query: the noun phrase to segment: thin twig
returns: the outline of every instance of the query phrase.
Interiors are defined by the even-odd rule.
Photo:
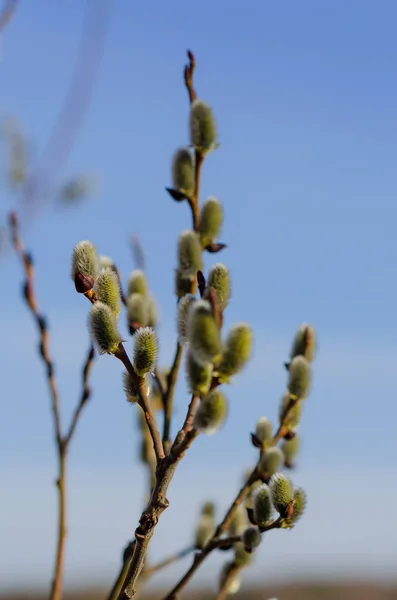
[[[46,367],[46,372],[51,398],[51,407],[53,418],[56,445],[58,460],[58,475],[56,483],[58,494],[58,525],[55,563],[50,595],[50,600],[61,600],[62,596],[64,558],[65,554],[65,544],[67,532],[66,525],[67,521],[66,488],[67,451],[83,409],[90,395],[88,380],[94,356],[93,349],[89,351],[83,370],[83,388],[81,397],[72,418],[67,434],[63,437],[61,425],[59,396],[54,375],[53,362],[50,355],[49,346],[49,335],[46,320],[39,312],[34,289],[34,277],[32,257],[24,249],[19,236],[18,221],[15,213],[10,213],[9,221],[13,246],[22,263],[26,278],[23,289],[25,300],[38,326],[40,337],[40,355]]]
[[[0,33],[2,33],[14,15],[16,9],[18,4],[19,0],[9,0],[5,2],[0,14]]]
[[[155,564],[145,570],[145,579],[152,576],[162,569],[184,558],[190,554],[195,551],[195,546],[190,546],[180,551],[175,553]]]
[[[165,392],[163,395],[164,418],[163,437],[163,443],[166,450],[169,448],[170,442],[170,434],[173,405],[174,392],[183,353],[183,348],[177,340],[177,344],[174,359],[171,369],[167,377],[167,384]]]

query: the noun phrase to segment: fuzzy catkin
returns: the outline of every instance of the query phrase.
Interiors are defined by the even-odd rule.
[[[215,389],[208,394],[201,402],[197,410],[194,420],[194,427],[203,433],[210,435],[216,432],[221,427],[225,420],[227,415],[227,401],[224,395],[219,391]]]
[[[221,204],[218,199],[214,197],[209,197],[204,203],[200,212],[199,229],[199,234],[201,243],[204,248],[209,244],[215,241],[218,237],[221,231],[223,220],[223,209]]]
[[[117,328],[116,317],[109,306],[101,302],[97,301],[91,308],[89,318],[89,324],[92,337],[94,342],[98,349],[100,354],[108,353],[109,354],[114,354],[118,349],[119,345],[122,340]]]
[[[231,285],[229,269],[222,263],[217,263],[212,266],[209,272],[207,282],[207,289],[211,288],[215,290],[220,306],[222,312],[225,310],[229,303],[231,294]]]
[[[197,361],[205,363],[212,362],[221,356],[222,345],[219,328],[212,313],[211,306],[208,301],[200,299],[196,301],[189,310],[187,324],[187,336],[190,346],[190,350],[194,355]]]
[[[207,103],[199,99],[195,99],[191,106],[190,115],[190,138],[192,146],[199,152],[204,154],[214,149],[216,142],[217,134],[215,120],[211,109]]]
[[[75,279],[76,275],[88,275],[95,280],[98,274],[99,268],[99,261],[97,251],[94,245],[89,240],[84,240],[76,244],[73,251],[71,275],[72,279]]]
[[[172,168],[172,173],[173,187],[177,190],[189,196],[191,196],[194,190],[194,160],[191,151],[187,148],[180,148],[175,153],[173,157]]]
[[[137,330],[134,336],[134,357],[133,366],[138,376],[143,376],[154,371],[156,365],[158,353],[158,340],[155,331],[149,327],[145,327]]]
[[[228,333],[224,346],[224,350],[221,361],[217,368],[218,373],[222,376],[229,377],[235,375],[243,369],[250,357],[252,349],[253,336],[251,328],[245,323],[240,323],[233,326]]]
[[[107,267],[106,268],[102,268],[95,282],[94,289],[97,299],[110,307],[113,313],[117,316],[120,312],[121,308],[120,285],[118,277],[115,271]]]

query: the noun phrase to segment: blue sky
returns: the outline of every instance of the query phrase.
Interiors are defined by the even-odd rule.
[[[153,543],[153,556],[158,558],[188,542],[187,528],[194,520],[200,502],[210,496],[226,507],[239,485],[242,472],[256,458],[247,436],[262,414],[274,419],[285,384],[284,362],[295,330],[305,320],[318,330],[319,354],[314,366],[314,385],[302,422],[303,447],[294,481],[305,486],[310,499],[306,517],[291,533],[275,532],[260,549],[250,577],[266,577],[355,575],[383,579],[390,577],[397,552],[397,518],[384,512],[397,501],[394,379],[396,362],[395,255],[397,120],[397,46],[395,36],[397,5],[391,0],[248,2],[241,6],[204,1],[190,5],[180,1],[135,3],[121,0],[113,2],[105,51],[91,106],[67,163],[51,182],[55,185],[84,170],[98,176],[99,193],[76,209],[58,208],[54,199],[42,205],[23,235],[37,263],[37,289],[42,310],[48,315],[64,416],[69,417],[79,393],[79,369],[88,346],[87,305],[75,292],[69,277],[70,254],[76,241],[89,239],[117,262],[125,281],[133,265],[128,236],[138,232],[146,251],[149,281],[161,309],[160,339],[162,365],[171,360],[175,341],[175,303],[173,287],[177,235],[191,224],[187,207],[172,202],[163,188],[170,184],[170,161],[175,148],[188,142],[188,102],[182,79],[186,48],[191,48],[197,57],[196,89],[214,109],[219,131],[220,148],[208,157],[203,168],[202,198],[215,194],[224,204],[225,220],[222,238],[229,245],[222,255],[206,258],[206,267],[220,258],[231,270],[234,296],[226,317],[226,326],[245,319],[255,328],[255,351],[251,364],[227,391],[231,407],[227,426],[216,436],[199,439],[179,470],[169,494],[170,503]],[[1,260],[3,283],[0,301],[2,385],[0,439],[3,509],[0,524],[0,577],[7,587],[18,583],[22,541],[26,552],[26,581],[43,586],[50,577],[54,537],[55,467],[47,388],[36,350],[35,330],[20,298],[21,270],[12,252]],[[120,363],[102,356],[95,365],[92,384],[94,395],[73,442],[70,463],[70,535],[66,576],[68,585],[110,581],[118,565],[120,549],[134,529],[143,498],[143,472],[134,459],[138,439],[131,408],[123,399]],[[58,4],[45,0],[21,2],[14,19],[2,37],[0,115],[15,116],[32,138],[39,155],[44,150],[65,95],[77,55],[85,4],[76,0]],[[177,395],[175,423],[183,418],[187,398],[182,380]],[[2,184],[2,220],[10,208],[19,206]],[[196,581],[212,582],[219,558]],[[186,516],[186,528],[174,530],[181,510]],[[163,574],[174,578],[178,568]]]

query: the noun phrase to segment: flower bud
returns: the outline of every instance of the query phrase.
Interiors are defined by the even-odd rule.
[[[255,492],[253,498],[253,511],[255,520],[259,526],[264,526],[270,520],[273,511],[273,507],[271,502],[270,489],[266,484],[262,484]]]
[[[214,520],[211,516],[207,515],[202,515],[199,520],[196,527],[195,536],[195,545],[197,549],[202,549],[211,538],[215,528],[214,525]]]
[[[216,263],[210,270],[208,276],[207,287],[215,290],[222,312],[225,310],[229,302],[231,293],[231,287],[230,276],[229,271],[225,265],[221,263]]]
[[[139,397],[137,389],[133,379],[129,373],[125,371],[122,374],[123,382],[123,386],[126,396],[128,403],[134,403],[138,401]],[[145,380],[146,392],[147,397],[150,394],[151,390],[150,384],[148,380]],[[145,426],[146,424],[145,420],[143,417],[144,423]],[[142,415],[143,416],[143,413],[139,413]]]
[[[250,551],[246,550],[243,543],[237,542],[234,547],[235,563],[239,568],[244,568],[251,564],[253,559],[252,550]]]
[[[76,291],[79,293],[84,293],[92,289],[93,282],[98,275],[99,265],[97,252],[95,247],[91,242],[87,241],[82,241],[75,245],[72,258],[72,263],[71,276],[75,283]],[[85,286],[82,284],[82,280],[91,282]]]
[[[250,357],[252,348],[253,337],[251,328],[245,323],[240,323],[233,326],[230,330],[226,338],[225,347],[220,364],[217,368],[217,371],[221,377],[226,377],[227,378],[236,374],[243,369]]]
[[[305,398],[309,394],[311,379],[310,363],[302,356],[296,356],[291,362],[289,366],[289,375],[288,388],[291,395],[297,400]]]
[[[179,236],[178,245],[178,258],[179,270],[183,272],[186,275],[196,277],[198,271],[203,269],[201,250],[200,243],[197,235],[194,231],[186,230]]]
[[[135,293],[130,294],[127,298],[127,314],[128,322],[132,324],[136,324],[142,327],[146,326],[148,323],[148,309],[147,302],[144,296],[139,293]]]
[[[302,488],[296,488],[294,492],[293,499],[293,515],[287,519],[286,519],[284,527],[292,528],[296,523],[302,516],[305,510],[307,502],[306,494]]]
[[[216,389],[214,389],[206,396],[202,400],[197,410],[194,420],[194,427],[203,433],[210,435],[216,432],[221,427],[225,420],[227,415],[227,401],[224,395]]]
[[[117,350],[122,340],[117,328],[116,317],[109,306],[101,302],[97,301],[91,306],[89,322],[92,339],[97,347],[100,354],[108,353],[109,354],[114,354]]]
[[[291,467],[297,454],[299,450],[300,443],[300,439],[298,435],[295,435],[292,439],[286,440],[282,443],[281,448],[284,455],[285,461],[285,467]]]
[[[201,244],[203,248],[215,241],[218,237],[222,228],[223,216],[223,211],[221,203],[214,197],[209,197],[203,205],[200,214],[199,229],[199,233]]]
[[[269,483],[269,487],[272,501],[273,505],[277,511],[283,516],[286,509],[289,504],[293,499],[293,488],[292,484],[290,480],[287,476],[282,473],[275,473],[272,477]]]
[[[184,345],[187,341],[187,319],[189,310],[192,305],[196,300],[195,295],[188,293],[179,301],[178,306],[177,324],[178,328],[179,344]]]
[[[286,426],[289,430],[293,430],[299,425],[301,417],[302,411],[302,402],[295,402],[289,412],[287,417],[284,422]],[[291,401],[289,392],[286,392],[283,396],[280,404],[279,415],[280,423]]]
[[[158,340],[155,331],[149,327],[145,327],[137,330],[134,336],[134,359],[133,366],[138,376],[143,376],[146,374],[154,371],[156,365],[158,353]]]
[[[198,151],[204,154],[214,149],[216,144],[216,140],[217,136],[215,120],[211,108],[203,101],[199,99],[195,99],[191,106],[190,117],[190,138],[192,146]]]
[[[273,429],[271,423],[267,417],[261,417],[256,424],[255,435],[257,439],[261,445],[265,445],[272,441],[273,435]]]
[[[148,326],[153,328],[157,325],[159,316],[158,313],[157,305],[155,299],[151,296],[150,295],[147,299],[147,309],[148,317],[147,324]]]
[[[228,534],[233,537],[241,535],[245,530],[249,524],[246,510],[243,505],[239,505],[239,506],[235,512],[229,526],[228,530]]]
[[[213,368],[211,363],[203,363],[196,360],[194,355],[188,350],[186,357],[186,366],[188,385],[190,393],[193,395],[202,397],[208,393],[211,385],[212,379]]]
[[[214,502],[210,501],[206,501],[202,507],[201,512],[202,515],[205,515],[213,519],[215,518],[215,506]]]
[[[198,361],[203,363],[212,362],[219,358],[222,350],[222,346],[219,328],[212,313],[211,305],[208,301],[201,299],[195,302],[191,307],[188,314],[187,325],[187,335],[190,346],[190,350]]]
[[[221,571],[219,585],[219,589],[222,590],[227,580],[228,583],[228,595],[234,595],[239,591],[241,583],[238,573],[235,568],[236,566],[234,561],[225,564]],[[236,573],[231,577],[232,571]]]
[[[121,309],[120,284],[117,274],[111,268],[102,268],[95,282],[94,288],[97,300],[109,306],[116,317],[117,317]]]
[[[297,356],[303,356],[308,362],[312,362],[315,356],[316,350],[316,335],[314,329],[309,324],[303,323],[297,332],[294,339],[290,355],[291,360]]]
[[[178,299],[185,297],[184,296],[192,291],[193,285],[195,280],[195,276],[191,275],[187,275],[180,269],[175,269],[175,293]]]
[[[282,465],[284,460],[284,456],[280,448],[276,447],[271,447],[266,450],[261,459],[259,467],[262,474],[266,477],[270,477],[279,470]]]
[[[137,269],[131,272],[128,282],[127,291],[127,296],[136,293],[140,294],[144,297],[146,297],[148,292],[148,285],[146,277],[143,271],[139,269]]]
[[[252,526],[246,529],[243,534],[242,540],[244,547],[247,552],[252,552],[252,550],[259,546],[261,541],[261,535],[257,527]]]
[[[98,261],[99,259],[99,269],[110,268],[114,268],[114,264],[113,260],[109,257],[104,255],[100,255]]]
[[[192,154],[188,148],[181,148],[176,151],[173,158],[172,171],[173,187],[184,194],[189,197],[194,193],[194,162]]]

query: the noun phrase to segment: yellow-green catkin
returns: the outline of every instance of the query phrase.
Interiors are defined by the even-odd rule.
[[[204,203],[200,212],[199,229],[199,234],[201,243],[204,248],[216,240],[220,234],[223,221],[223,209],[221,204],[218,199],[214,197],[209,197]]]
[[[228,595],[233,595],[237,593],[240,589],[241,583],[238,571],[235,571],[235,566],[236,566],[234,561],[226,562],[222,569],[220,574],[219,585],[219,589],[222,590],[227,580],[228,582]],[[233,576],[231,577],[231,572],[234,572]]]
[[[130,323],[138,323],[142,327],[148,325],[148,309],[147,302],[144,296],[139,293],[135,293],[130,294],[127,298],[127,318]]]
[[[158,341],[157,336],[153,328],[147,327],[139,328],[134,335],[134,357],[133,366],[138,376],[143,376],[154,371],[156,365],[158,354]]]
[[[95,280],[98,275],[99,269],[99,263],[97,251],[94,245],[89,240],[84,240],[76,244],[73,251],[72,260],[71,277],[76,282],[76,277],[88,277]],[[76,288],[77,290],[77,283]]]
[[[196,233],[191,230],[186,230],[179,236],[178,245],[178,269],[187,276],[196,276],[198,271],[203,269],[201,249],[199,239]]]
[[[150,327],[155,328],[158,323],[159,315],[158,311],[157,304],[153,296],[149,295],[147,299],[147,312],[148,316],[147,325]]]
[[[250,551],[247,550],[242,542],[237,542],[234,547],[234,557],[235,563],[238,567],[243,568],[248,566],[252,563],[253,557],[252,550]]]
[[[216,432],[223,424],[227,415],[227,401],[224,395],[218,390],[214,389],[206,396],[202,400],[197,410],[194,420],[194,427],[203,433],[210,435]]]
[[[112,311],[117,317],[120,312],[121,308],[120,286],[118,277],[115,271],[110,268],[102,268],[95,282],[94,289],[97,299],[110,307]]]
[[[248,518],[246,510],[243,505],[239,505],[239,506],[235,512],[229,526],[228,531],[229,536],[233,536],[231,537],[242,535],[242,534],[249,524]]]
[[[261,539],[261,535],[257,527],[252,526],[252,527],[247,528],[244,532],[242,536],[242,540],[244,547],[247,552],[251,552],[260,545]]]
[[[224,346],[224,351],[220,363],[217,367],[217,371],[221,378],[225,377],[227,378],[236,374],[242,370],[248,361],[251,355],[253,340],[253,336],[251,328],[245,323],[238,323],[232,327],[228,333]]]
[[[174,153],[172,164],[172,172],[173,188],[181,192],[189,197],[194,193],[194,160],[191,151],[187,148],[180,148]]]
[[[315,357],[317,344],[315,331],[313,327],[306,323],[303,323],[296,333],[292,346],[290,354],[290,358],[291,360],[297,356],[303,356],[308,362],[312,362]]]
[[[128,372],[123,372],[122,375],[123,382],[123,386],[126,396],[126,398],[129,403],[133,403],[137,402],[139,397],[137,389],[134,380]],[[146,386],[146,393],[147,397],[151,392],[151,388],[149,380],[145,380]],[[146,426],[146,421],[145,424]],[[143,413],[142,414],[143,417]]]
[[[230,274],[228,268],[222,263],[217,263],[212,266],[209,272],[207,280],[207,289],[214,289],[222,312],[225,310],[229,303],[231,294],[231,287]]]
[[[277,446],[268,448],[261,458],[259,467],[262,474],[266,477],[270,477],[279,470],[282,465],[284,461],[284,456],[280,448],[279,449]]]
[[[99,258],[99,267],[100,269],[107,268],[114,268],[114,263],[111,257],[109,257],[104,255],[100,255]]]
[[[304,399],[308,394],[310,390],[311,378],[311,371],[309,362],[302,356],[297,356],[291,360],[289,367],[289,374],[288,389],[293,398],[297,400]]]
[[[271,519],[273,511],[273,506],[272,506],[270,490],[267,484],[262,484],[255,492],[253,498],[253,510],[254,518],[257,524],[262,527]]]
[[[288,505],[292,502],[294,493],[292,483],[286,475],[282,473],[275,473],[272,477],[269,483],[269,487],[271,495],[272,503],[274,507],[281,516],[284,516],[284,513]]]
[[[299,451],[300,445],[300,438],[297,434],[292,439],[284,440],[281,446],[281,449],[284,455],[285,463],[286,468],[292,466],[297,455]]]
[[[188,275],[179,268],[175,270],[175,293],[178,299],[182,298],[187,294],[191,292],[193,284],[195,280],[196,275]]]
[[[116,318],[110,307],[102,302],[97,301],[91,308],[89,318],[89,324],[92,338],[100,354],[108,353],[109,354],[114,354],[118,349],[119,345],[122,340],[117,328]]]
[[[207,515],[213,519],[215,519],[215,507],[216,509],[214,502],[210,501],[206,501],[203,505],[201,511],[202,516],[203,515]]]
[[[222,345],[219,327],[215,320],[210,303],[206,300],[200,299],[195,302],[191,307],[188,314],[187,325],[187,336],[191,351],[194,355],[197,361],[205,363],[212,362],[221,357]]]
[[[196,527],[195,536],[195,547],[198,549],[202,549],[210,539],[214,533],[215,525],[213,517],[212,517],[203,513],[200,517]]]
[[[214,149],[216,145],[217,139],[216,125],[212,110],[207,103],[199,99],[195,99],[191,106],[190,115],[190,135],[191,145],[199,152],[203,154],[207,153]]]
[[[294,511],[292,516],[285,520],[284,527],[292,528],[296,523],[302,516],[305,510],[307,502],[306,494],[302,488],[296,488],[294,492],[293,499],[293,507]]]
[[[178,340],[180,345],[184,345],[187,341],[187,324],[188,314],[190,309],[192,305],[196,300],[195,296],[189,293],[182,297],[178,304],[177,323],[178,336]]]
[[[272,425],[270,421],[267,417],[261,417],[257,422],[255,430],[255,435],[257,439],[260,443],[264,447],[272,441],[273,435],[273,429]]]
[[[197,396],[203,396],[207,394],[210,388],[212,380],[213,368],[212,363],[205,363],[197,361],[189,349],[186,355],[186,368],[188,387],[191,394]]]
[[[295,402],[288,414],[285,420],[285,425],[287,429],[292,430],[296,428],[299,424],[301,419],[302,409],[302,402]],[[280,405],[279,414],[280,424],[285,412],[290,404],[290,393],[287,391],[283,396]]]
[[[144,272],[139,269],[135,269],[137,270],[132,271],[129,277],[128,281],[127,292],[127,296],[136,293],[140,294],[145,297],[147,296],[148,292],[148,285],[146,277]]]

